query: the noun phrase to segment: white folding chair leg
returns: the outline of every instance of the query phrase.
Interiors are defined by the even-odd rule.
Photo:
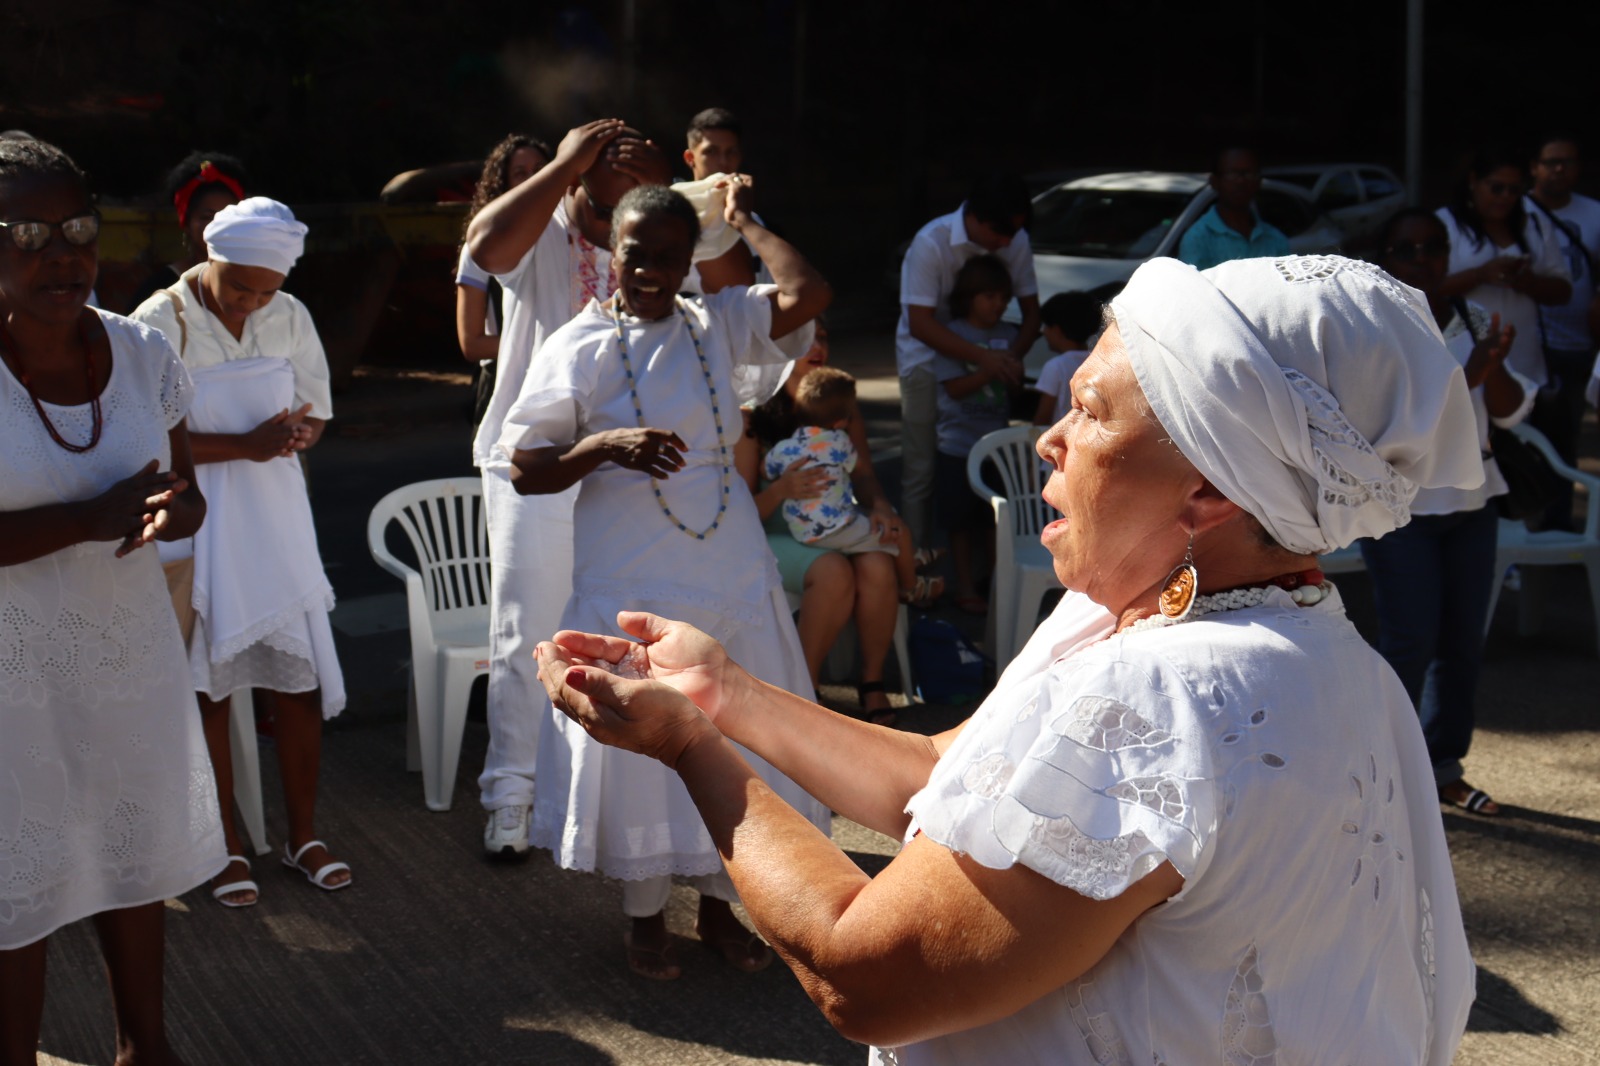
[[[911,669],[911,662],[908,645],[909,619],[907,607],[902,603],[898,609],[893,640],[894,648],[897,659],[903,691],[910,701],[917,702],[916,689]]]
[[[265,833],[259,754],[251,689],[236,690],[232,695],[230,717],[230,745],[235,799],[244,823],[243,827],[258,856],[272,851]]]
[[[480,669],[474,652],[464,656],[442,655],[439,666],[436,722],[437,734],[434,740],[434,764],[431,780],[424,767],[425,800],[431,811],[447,811],[451,808],[471,690],[476,677],[487,672],[486,666]]]

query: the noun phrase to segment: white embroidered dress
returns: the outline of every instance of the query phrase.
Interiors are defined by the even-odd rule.
[[[156,553],[149,545],[117,560],[115,542],[88,542],[0,569],[0,951],[22,947],[81,917],[176,896],[215,875],[225,863],[214,781],[184,660],[182,641]],[[112,373],[101,396],[104,430],[98,445],[84,454],[72,454],[53,443],[20,382],[0,366],[0,510],[18,510],[92,498],[157,458],[161,469],[170,469],[168,431],[186,415],[191,392],[187,374],[159,333],[101,311],[112,346]],[[91,438],[91,408],[44,406],[64,439],[81,444]]]
[[[738,403],[776,390],[784,364],[810,347],[810,326],[772,342],[769,287],[736,287],[683,304],[694,320],[717,392],[716,412],[688,330],[678,313],[650,323],[625,318],[628,352],[647,426],[673,429],[688,445],[685,468],[658,484],[675,516],[692,530],[705,530],[726,498],[718,530],[703,541],[678,530],[658,506],[649,476],[606,463],[580,481],[576,506],[574,590],[561,619],[561,628],[616,634],[618,610],[649,610],[695,625],[724,643],[730,655],[761,679],[810,697],[807,668],[753,500],[738,474],[721,475],[723,444],[729,461],[742,424]],[[722,869],[719,855],[681,780],[654,760],[595,742],[544,700],[535,779],[532,844],[552,850],[561,866],[636,881],[668,874],[699,876]],[[594,432],[639,425],[609,312],[593,302],[545,342],[508,417],[500,446],[506,451],[568,444]],[[757,757],[745,755],[774,789],[826,833],[830,824],[827,809]]]
[[[1019,863],[1091,898],[1111,898],[1167,860],[1186,878],[1180,894],[1143,915],[1089,972],[999,1022],[906,1047],[874,1050],[873,1061],[910,1065],[988,1062],[1140,1066],[1214,1063],[1241,1066],[1299,1063],[1448,1064],[1463,1033],[1475,985],[1428,758],[1413,708],[1397,678],[1347,621],[1338,595],[1305,609],[1275,589],[1265,603],[1161,629],[1112,635],[1109,615],[1071,592],[1033,638],[909,804],[914,830],[993,869]]]
[[[194,687],[218,700],[241,688],[256,687],[282,692],[320,691],[323,716],[332,718],[344,708],[346,695],[328,616],[335,599],[322,567],[303,474],[297,455],[262,461],[240,460],[196,465],[197,480],[208,501],[208,519],[193,541],[196,626],[189,654]],[[244,433],[279,411],[311,404],[311,417],[332,418],[331,393],[325,356],[308,311],[293,295],[282,293],[247,318],[242,338],[236,340],[187,284],[205,268],[203,263],[141,305],[132,316],[164,333],[193,376],[196,394],[189,420],[191,432]],[[163,558],[179,557],[184,545],[164,549]]]

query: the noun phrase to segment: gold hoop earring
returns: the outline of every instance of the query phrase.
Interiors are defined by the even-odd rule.
[[[1169,620],[1175,622],[1183,620],[1189,613],[1196,599],[1198,588],[1198,575],[1192,553],[1194,537],[1191,533],[1184,559],[1169,574],[1158,597],[1160,613]]]

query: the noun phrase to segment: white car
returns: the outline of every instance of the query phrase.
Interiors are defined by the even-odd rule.
[[[1029,230],[1041,303],[1061,291],[1083,291],[1107,301],[1118,292],[1142,262],[1155,257],[1175,257],[1183,235],[1210,207],[1216,197],[1204,174],[1147,172],[1105,173],[1062,183],[1034,198],[1034,218]],[[1264,219],[1284,232],[1295,254],[1338,252],[1343,237],[1339,228],[1317,213],[1307,192],[1297,185],[1264,178],[1255,207]],[[1035,377],[1050,354],[1041,337],[1024,361],[1030,378]],[[1007,315],[1008,321],[1021,321],[1014,302]]]
[[[1294,184],[1308,191],[1315,208],[1342,230],[1347,245],[1378,238],[1378,231],[1390,216],[1406,205],[1407,197],[1404,185],[1392,171],[1376,164],[1340,164],[1298,165],[1271,167],[1263,172],[1265,177]]]

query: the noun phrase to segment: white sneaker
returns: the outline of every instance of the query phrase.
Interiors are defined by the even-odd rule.
[[[484,834],[484,849],[489,856],[497,858],[516,858],[525,855],[529,849],[529,833],[531,806],[513,805],[491,811]]]

